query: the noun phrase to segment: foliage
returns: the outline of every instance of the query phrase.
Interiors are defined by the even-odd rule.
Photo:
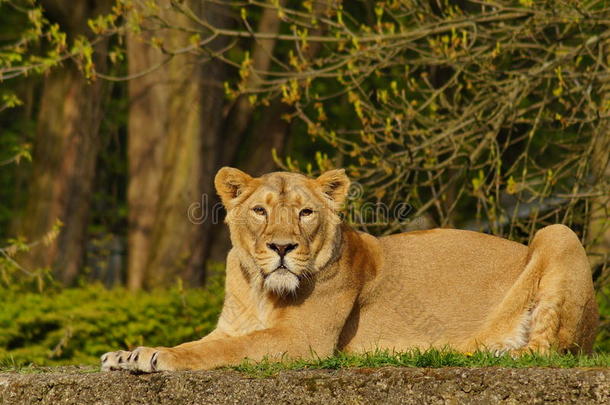
[[[162,346],[171,346],[202,337],[213,329],[217,320],[223,298],[222,276],[213,276],[205,289],[182,289],[180,285],[165,290],[131,293],[123,288],[108,290],[99,284],[90,284],[77,288],[58,290],[48,289],[40,293],[27,293],[4,288],[0,291],[0,367],[15,367],[28,365],[97,364],[100,355],[111,350],[134,348],[141,345]]]
[[[389,366],[398,367],[420,367],[429,368],[452,367],[547,367],[562,368],[585,367],[610,367],[610,355],[604,353],[590,356],[566,354],[562,355],[554,353],[549,355],[527,354],[514,358],[507,354],[497,356],[490,352],[481,351],[463,354],[448,350],[429,349],[424,351],[418,350],[396,353],[380,351],[363,354],[350,354],[341,352],[331,357],[314,360],[302,360],[279,362],[274,362],[265,360],[260,362],[245,362],[233,368],[256,377],[267,377],[272,376],[283,370],[326,369],[385,367]]]
[[[295,107],[295,115],[307,123],[309,135],[323,139],[338,149],[343,163],[364,188],[355,205],[372,202],[391,207],[406,201],[414,207],[411,219],[426,215],[440,226],[470,227],[526,242],[533,232],[548,223],[563,222],[586,234],[590,199],[610,195],[610,184],[596,172],[595,148],[608,142],[607,119],[610,109],[605,69],[609,32],[606,21],[610,12],[605,2],[528,2],[500,1],[488,6],[481,2],[380,1],[367,8],[365,1],[341,5],[330,2],[317,14],[311,10],[311,3],[305,1],[300,9],[275,6],[292,33],[279,38],[293,44],[288,56],[271,71],[256,72],[247,58],[241,64],[252,75],[265,75],[268,79],[258,87],[243,90],[269,97],[278,96]],[[353,222],[375,233],[388,233],[407,228],[410,224],[385,218],[371,223],[356,210]],[[302,49],[322,43],[324,51],[312,57]],[[286,169],[303,170],[299,166],[287,163]],[[315,29],[325,35],[307,34]]]
[[[233,18],[231,28],[216,26],[196,15],[187,2],[171,2],[171,11],[187,15],[197,28],[180,27],[194,32],[191,46],[174,50],[158,45],[169,58],[184,52],[220,59],[237,71],[239,79],[224,83],[230,100],[247,94],[249,102],[262,109],[278,98],[293,108],[286,120],[300,119],[312,139],[322,140],[337,150],[332,156],[321,154],[303,164],[289,159],[280,165],[289,170],[312,172],[315,162],[320,169],[343,165],[358,184],[347,218],[355,225],[377,235],[420,227],[414,220],[426,221],[426,226],[448,226],[480,230],[527,243],[537,229],[551,223],[565,223],[577,231],[586,245],[600,236],[589,234],[594,206],[609,204],[610,182],[604,171],[608,164],[610,93],[607,78],[610,9],[605,1],[578,2],[567,0],[549,2],[499,1],[394,1],[315,2],[239,1],[223,2]],[[137,3],[142,7],[137,23],[131,18],[126,29],[165,27],[175,29],[166,15],[160,15],[152,3]],[[278,42],[271,66],[259,69],[246,44],[268,39]],[[282,22],[279,33],[257,32],[252,28],[261,14],[272,10]],[[220,36],[233,41],[220,51],[207,45]],[[610,275],[605,266],[600,284]]]
[[[313,162],[322,169],[343,165],[360,186],[352,202],[349,219],[357,226],[379,235],[415,227],[411,220],[425,220],[429,225],[450,226],[480,230],[526,242],[540,226],[557,222],[571,225],[586,244],[596,238],[588,234],[593,200],[607,202],[610,188],[607,177],[602,175],[608,159],[603,149],[609,144],[610,89],[606,78],[610,32],[607,23],[610,9],[605,1],[576,2],[572,0],[541,2],[506,0],[489,3],[476,0],[463,2],[410,0],[335,2],[223,1],[223,6],[233,23],[216,27],[189,6],[190,2],[172,1],[162,10],[156,1],[118,0],[110,13],[90,19],[88,36],[68,36],[47,18],[38,1],[26,0],[17,8],[14,1],[2,0],[0,6],[20,15],[23,27],[3,41],[0,81],[45,70],[72,58],[89,79],[128,80],[160,67],[179,54],[196,54],[204,62],[217,58],[233,69],[232,79],[224,84],[228,99],[246,95],[252,105],[263,108],[277,97],[294,109],[285,119],[299,118],[312,139],[322,140],[336,150],[333,155],[320,154],[303,164],[289,159],[281,165],[290,170],[313,171]],[[116,64],[124,61],[124,35],[153,32],[148,41],[166,56],[159,65],[119,78],[97,73],[92,58],[95,42],[103,37],[119,37],[108,58]],[[248,50],[251,43],[270,39],[278,43],[270,65],[261,71]],[[174,49],[153,33],[178,29],[192,33],[190,45]],[[263,12],[273,11],[281,22],[278,34],[253,31]],[[191,25],[182,27],[171,23],[172,13],[186,16]],[[366,216],[364,205],[385,207],[384,215]],[[228,46],[215,50],[215,38],[229,38]],[[19,102],[13,95],[2,96],[11,106]],[[408,203],[408,212],[395,212],[397,206]],[[216,0],[203,0],[203,7],[211,8]]]
[[[278,96],[296,110],[287,119],[299,117],[306,123],[309,134],[337,148],[350,172],[366,186],[363,200],[388,202],[408,201],[418,208],[415,217],[429,211],[439,225],[464,223],[473,218],[461,211],[474,208],[476,219],[494,233],[517,237],[546,222],[558,221],[585,226],[587,198],[605,195],[609,185],[590,180],[592,162],[581,157],[591,154],[607,132],[604,127],[610,106],[605,83],[609,32],[607,22],[610,10],[603,1],[520,2],[507,0],[487,5],[478,1],[459,2],[410,0],[402,2],[391,0],[374,3],[302,2],[299,7],[288,7],[279,2],[226,1],[225,6],[233,12],[235,30],[216,27],[197,17],[186,2],[170,2],[169,10],[186,15],[196,26],[189,46],[173,50],[153,36],[151,40],[168,59],[187,52],[220,59],[238,70],[240,81],[225,84],[230,99],[246,92],[254,104],[262,107]],[[13,1],[2,0],[0,7],[18,10],[24,19],[23,29],[3,41],[4,59],[0,59],[1,81],[46,69],[68,59],[75,60],[88,78],[126,79],[97,74],[91,58],[96,38],[137,33],[145,30],[188,29],[172,26],[155,2],[118,0],[110,13],[89,20],[90,40],[82,37],[69,38],[48,20],[37,1],[24,1],[24,7],[16,7]],[[271,37],[280,42],[278,54],[270,69],[258,72],[241,38],[261,40]],[[262,11],[272,9],[283,23],[280,34],[253,32],[251,27]],[[231,45],[211,55],[210,40],[223,36],[235,39]],[[110,59],[120,63],[124,51],[117,44]],[[381,233],[399,229],[401,224],[383,224]],[[9,93],[2,98],[13,107],[20,101]],[[553,206],[549,210],[530,208],[533,203]],[[322,157],[317,159],[322,167],[335,164]],[[297,170],[301,167],[292,162],[286,167]],[[247,80],[254,75],[266,80]]]
[[[0,0],[0,16],[5,16],[11,23],[2,24],[13,29],[0,37],[0,82],[19,77],[43,73],[54,67],[60,66],[64,61],[69,60],[75,61],[86,77],[93,80],[97,77],[93,60],[94,46],[103,37],[117,34],[120,30],[115,23],[125,11],[122,1],[117,2],[111,13],[98,16],[88,21],[90,32],[89,38],[79,34],[71,37],[65,32],[65,27],[60,27],[59,23],[51,21],[40,1],[32,0]],[[2,98],[3,104],[0,104],[0,110],[20,102],[13,94]]]
[[[608,286],[604,286],[597,294],[597,301],[599,306],[600,320],[596,342],[595,349],[600,352],[610,353],[610,290]]]
[[[54,281],[49,270],[45,268],[39,268],[32,270],[28,270],[21,265],[16,258],[20,253],[27,252],[34,247],[41,244],[47,246],[56,239],[60,231],[62,225],[61,221],[57,220],[53,227],[44,235],[40,239],[33,242],[28,242],[22,238],[7,239],[8,246],[0,247],[0,292],[4,289],[15,291],[35,291],[42,292],[45,285],[52,285]]]

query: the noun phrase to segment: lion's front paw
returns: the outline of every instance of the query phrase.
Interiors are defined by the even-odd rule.
[[[124,370],[139,371],[149,373],[159,371],[170,371],[175,369],[171,363],[172,354],[159,348],[139,347],[132,351],[124,351],[108,352],[101,356],[101,371]]]

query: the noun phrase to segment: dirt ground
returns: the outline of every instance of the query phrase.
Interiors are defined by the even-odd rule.
[[[369,404],[373,403],[394,404],[515,404],[552,402],[560,404],[610,403],[610,368],[590,369],[447,368],[437,369],[397,368],[287,371],[268,378],[254,377],[233,371],[189,372],[168,372],[145,375],[136,375],[125,372],[100,373],[80,368],[43,369],[32,373],[0,373],[0,404],[173,404],[188,403],[233,404],[257,403],[290,404]]]

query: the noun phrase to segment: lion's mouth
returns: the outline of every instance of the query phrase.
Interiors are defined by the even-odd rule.
[[[296,274],[284,265],[282,265],[278,267],[272,272],[290,273],[296,276]]]
[[[273,272],[280,270],[283,270],[293,274],[295,273],[291,271],[286,264],[286,263],[282,258],[277,268],[274,269]]]
[[[278,266],[278,267],[271,271],[265,274],[264,275],[264,279],[273,274],[284,275],[286,275],[291,274],[297,277],[298,277],[298,275],[292,271],[283,263]]]

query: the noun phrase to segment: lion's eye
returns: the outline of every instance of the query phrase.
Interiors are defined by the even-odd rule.
[[[264,208],[260,206],[257,206],[252,209],[256,214],[261,215],[266,215],[267,212],[266,212],[265,208]]]
[[[313,210],[308,208],[304,208],[306,209],[301,210],[299,214],[300,217],[305,217],[311,215],[313,212]]]

